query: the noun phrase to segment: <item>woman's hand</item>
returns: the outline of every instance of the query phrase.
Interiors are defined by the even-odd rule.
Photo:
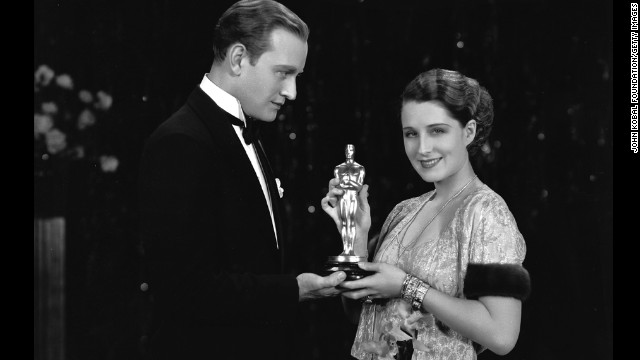
[[[340,286],[348,291],[342,292],[342,296],[352,299],[359,299],[368,296],[373,299],[380,298],[395,298],[400,297],[401,287],[406,275],[404,271],[397,267],[386,263],[379,263],[363,262],[358,264],[362,270],[374,271],[375,273],[362,279],[353,281],[344,281]]]
[[[358,208],[356,212],[356,242],[363,241],[365,246],[368,239],[368,234],[371,224],[370,207],[368,201],[368,190],[369,186],[364,184],[358,193]],[[334,221],[339,232],[342,227],[342,223],[339,216],[339,198],[344,194],[344,190],[338,188],[339,180],[333,177],[329,182],[327,194],[321,201],[322,208]]]

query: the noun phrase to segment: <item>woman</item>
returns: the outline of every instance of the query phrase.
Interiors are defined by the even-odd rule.
[[[476,359],[477,354],[487,348],[500,356],[510,352],[518,339],[521,316],[521,302],[528,296],[530,289],[529,275],[522,265],[526,251],[526,245],[513,216],[502,198],[478,179],[469,161],[469,155],[483,145],[490,131],[493,119],[492,99],[487,91],[474,80],[454,71],[434,69],[419,75],[407,85],[402,95],[401,119],[405,151],[410,162],[423,180],[434,184],[435,189],[415,198],[408,199],[396,205],[384,222],[371,263],[361,263],[359,267],[376,273],[363,279],[344,282],[343,304],[348,315],[360,321],[351,354],[359,359]],[[367,199],[369,187],[365,184],[359,194],[358,222],[355,249],[357,255],[368,256],[367,241],[371,223]],[[339,229],[336,205],[342,190],[336,188],[336,180],[330,180],[328,194],[322,201],[322,207],[334,220]]]

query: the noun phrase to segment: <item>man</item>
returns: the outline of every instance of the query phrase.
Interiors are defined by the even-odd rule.
[[[220,18],[214,32],[214,59],[212,67],[179,110],[157,128],[147,141],[142,158],[140,178],[141,233],[148,266],[149,286],[154,302],[152,328],[149,337],[151,359],[284,359],[291,355],[287,343],[296,332],[292,327],[297,303],[304,300],[334,296],[341,292],[334,287],[344,280],[344,272],[338,272],[326,277],[306,272],[297,276],[281,273],[282,234],[279,229],[279,199],[276,183],[259,141],[251,137],[252,122],[272,122],[285,102],[296,98],[296,76],[303,71],[307,54],[308,27],[293,12],[275,1],[240,1],[229,8]]]

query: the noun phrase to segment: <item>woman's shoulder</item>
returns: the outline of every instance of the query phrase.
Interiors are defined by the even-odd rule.
[[[522,263],[526,253],[526,244],[523,237],[518,228],[516,220],[503,198],[486,184],[482,184],[466,197],[463,211],[460,211],[459,224],[468,230],[463,233],[463,237],[472,244],[469,249],[470,253],[469,258],[471,263],[488,263],[492,262],[503,263]]]
[[[503,198],[486,184],[482,183],[480,185],[466,196],[463,202],[463,208],[481,210],[485,209],[504,210],[508,210],[508,206]]]

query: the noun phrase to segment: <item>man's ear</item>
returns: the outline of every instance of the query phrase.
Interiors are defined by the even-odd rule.
[[[243,44],[239,43],[235,43],[229,47],[227,58],[232,74],[236,76],[240,75],[242,71],[242,62],[243,58],[247,57],[248,53],[246,48]]]
[[[465,145],[469,145],[475,138],[476,134],[476,129],[477,125],[476,120],[472,119],[468,121],[463,130],[465,139]]]

